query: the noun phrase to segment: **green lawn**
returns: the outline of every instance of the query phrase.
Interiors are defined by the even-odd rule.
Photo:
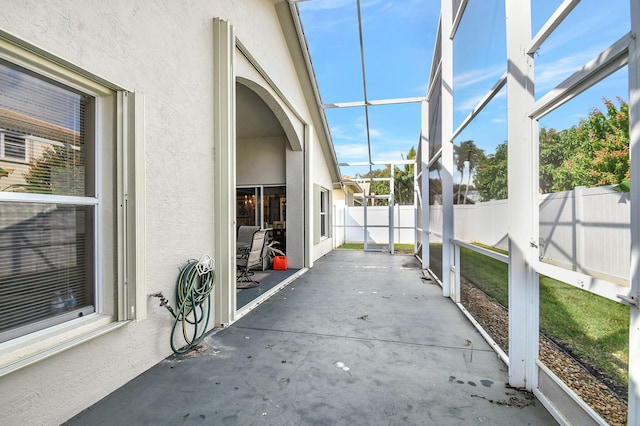
[[[394,251],[397,253],[405,253],[412,254],[414,251],[414,244],[394,244]],[[364,243],[347,243],[338,247],[338,249],[360,250],[364,250]]]
[[[543,332],[561,342],[577,356],[585,358],[622,384],[628,384],[628,347],[629,307],[604,298],[545,276],[540,276],[540,327]],[[461,274],[503,305],[508,307],[508,269],[506,264],[461,247]]]

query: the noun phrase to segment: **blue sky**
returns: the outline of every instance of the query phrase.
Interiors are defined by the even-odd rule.
[[[368,99],[375,100],[394,98],[408,98],[425,96],[439,10],[432,0],[362,0],[361,5]],[[323,103],[359,101],[364,100],[356,5],[356,0],[312,0],[298,4]],[[400,161],[413,145],[417,147],[420,129],[420,103],[398,105],[369,107],[369,118],[372,147],[372,160],[377,161]],[[359,162],[368,161],[365,115],[364,107],[327,109],[326,114],[339,162]],[[368,168],[341,167],[343,174],[353,175],[366,172]]]
[[[368,100],[425,96],[439,14],[440,0],[361,0],[361,5]],[[322,99],[325,104],[363,100],[363,92],[357,20],[356,0],[312,0],[298,3],[301,17]],[[606,3],[606,13],[602,13],[602,0],[582,0],[553,36],[542,45],[535,57],[536,98],[540,97],[629,31],[628,0],[611,0]],[[505,70],[505,21],[504,0],[470,0],[454,42],[454,122],[457,127]],[[412,146],[417,147],[420,128],[420,104],[369,107],[369,113],[373,161],[398,161]],[[339,162],[362,162],[368,159],[364,108],[326,109],[326,114]],[[602,97],[614,99],[618,96],[628,100],[625,68],[540,120],[540,125],[560,129],[576,124],[594,107],[602,107]],[[504,88],[474,123],[459,136],[458,141],[472,139],[489,154],[506,139],[506,92]],[[534,34],[563,1],[559,0],[534,0],[532,7],[532,30]],[[366,172],[363,168],[341,167],[343,174],[351,175]]]

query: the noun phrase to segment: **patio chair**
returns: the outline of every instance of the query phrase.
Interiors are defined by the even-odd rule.
[[[252,235],[250,244],[246,247],[242,248],[238,248],[236,259],[237,259],[237,268],[238,270],[236,287],[241,289],[244,288],[250,288],[258,286],[259,282],[252,279],[254,272],[250,270],[258,266],[262,269],[263,259],[263,253],[267,231],[258,229]]]
[[[244,249],[250,246],[254,233],[261,228],[258,226],[251,226],[243,225],[238,228],[237,235],[237,250]]]

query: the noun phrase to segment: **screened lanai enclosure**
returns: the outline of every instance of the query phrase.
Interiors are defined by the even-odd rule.
[[[409,40],[397,41],[395,28],[376,23],[371,14],[376,5],[356,0],[343,3],[351,25],[341,27],[341,44],[331,55],[345,59],[341,69],[354,92],[342,87],[338,93],[323,91],[323,72],[317,77],[343,176],[350,167],[362,167],[348,177],[359,178],[364,203],[378,195],[369,190],[375,178],[385,177],[380,166],[408,158],[382,158],[379,128],[390,107],[399,108],[416,123],[415,136],[409,145],[386,135],[386,145],[406,154],[409,146],[417,147],[414,165],[415,251],[426,273],[477,327],[508,367],[510,385],[533,392],[560,424],[640,424],[640,317],[638,301],[640,281],[640,216],[637,202],[640,198],[640,58],[636,35],[640,29],[640,2],[634,1],[443,0],[432,45],[432,61],[419,55],[427,49],[414,49],[412,62],[402,63],[379,82],[373,69],[398,62],[391,51],[404,51]],[[403,67],[424,67],[426,90],[418,97],[399,86]],[[342,160],[356,149],[354,144],[341,146],[345,124],[349,119],[360,124],[361,160]],[[317,0],[297,3],[305,28],[316,26],[323,2]],[[413,17],[426,15],[433,2],[404,2],[392,6]],[[306,32],[316,71],[326,65],[314,56],[314,33]],[[366,60],[376,48],[384,51],[388,61]],[[416,28],[414,42],[422,47],[427,30]],[[384,166],[390,175],[400,168]],[[392,40],[385,43],[379,33]],[[393,205],[393,184],[389,190]]]

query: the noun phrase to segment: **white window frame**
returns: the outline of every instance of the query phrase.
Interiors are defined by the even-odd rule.
[[[328,189],[317,184],[314,184],[314,216],[317,223],[314,227],[314,243],[317,244],[324,240],[328,239],[332,237],[331,215],[332,203],[332,192]],[[324,233],[322,232],[323,228],[324,224]]]
[[[52,202],[95,206],[94,257],[95,313],[78,318],[0,343],[0,377],[66,350],[127,324],[131,320],[142,320],[146,315],[146,301],[144,201],[145,197],[144,164],[143,96],[125,90],[8,34],[0,32],[0,58],[45,77],[95,97],[95,134],[94,139],[95,197],[76,197],[0,192],[0,202]],[[117,161],[117,171],[112,174],[110,164]],[[117,230],[112,230],[113,219],[117,221]]]
[[[329,191],[324,188],[321,188],[320,193],[320,237],[324,239],[329,237],[329,225],[328,221],[329,215],[328,211],[329,197]]]

